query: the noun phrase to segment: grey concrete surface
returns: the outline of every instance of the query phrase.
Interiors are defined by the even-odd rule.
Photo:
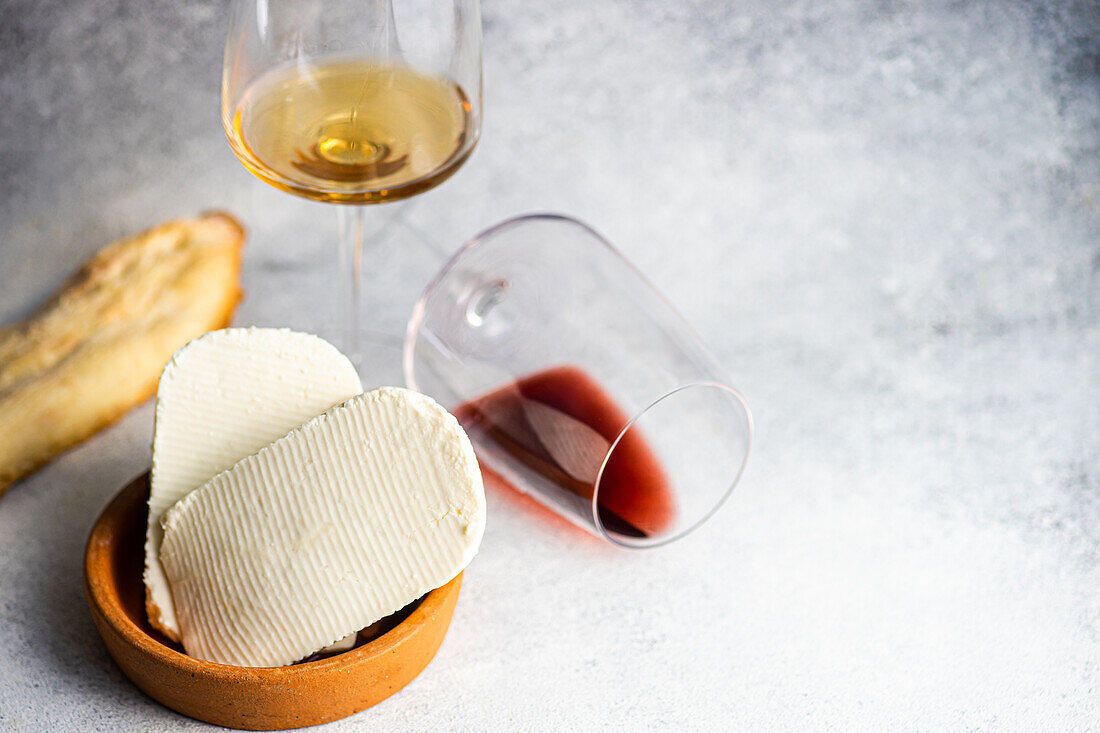
[[[490,494],[490,528],[468,575],[452,630],[433,665],[402,693],[330,730],[1084,730],[1100,728],[1100,10],[1095,3],[915,2],[607,2],[485,0],[485,125],[482,143],[464,170],[404,212],[412,227],[443,252],[506,215],[556,209],[587,220],[614,240],[679,306],[714,348],[755,410],[759,437],[744,481],[714,521],[681,543],[650,552],[622,552],[538,521],[499,491]],[[86,256],[111,239],[169,217],[218,206],[238,213],[250,229],[239,322],[307,327],[328,303],[334,213],[267,188],[238,166],[221,136],[218,105],[225,9],[222,2],[6,0],[0,14],[0,322],[24,316]],[[0,726],[9,730],[184,730],[204,727],[155,704],[129,683],[106,656],[83,603],[80,566],[83,541],[96,513],[125,481],[148,465],[152,412],[148,405],[11,490],[0,502]],[[395,334],[436,261],[427,249],[382,248],[374,254],[371,315],[380,330]]]

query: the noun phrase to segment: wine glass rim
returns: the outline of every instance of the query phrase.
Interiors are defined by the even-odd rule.
[[[697,381],[682,385],[665,393],[651,402],[630,419],[613,441],[605,454],[594,483],[591,504],[592,519],[599,533],[609,541],[619,546],[632,549],[647,549],[662,546],[680,539],[694,531],[714,515],[726,501],[739,483],[747,465],[754,438],[755,428],[752,413],[743,395],[730,385],[715,381]],[[604,472],[618,444],[640,419],[662,402],[686,390],[696,388],[718,389],[733,397],[742,409],[746,423],[746,441],[741,461],[729,484],[711,507],[689,525],[675,533],[652,540],[617,536],[608,531],[600,517],[599,506],[599,494]]]

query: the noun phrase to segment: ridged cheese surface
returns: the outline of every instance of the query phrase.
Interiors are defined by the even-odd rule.
[[[388,386],[352,398],[236,464],[178,502],[165,516],[161,559],[172,588],[184,646],[189,656],[238,666],[279,666],[289,664],[395,611],[454,578],[475,555],[485,526],[485,500],[479,468],[469,441],[456,419],[426,395]]]
[[[315,336],[282,329],[248,328],[213,331],[189,343],[177,352],[162,373],[157,396],[146,549],[145,581],[150,622],[171,638],[179,640],[179,628],[170,589],[158,558],[162,538],[161,519],[169,507],[211,478],[333,406],[363,391],[354,365],[332,345]]]

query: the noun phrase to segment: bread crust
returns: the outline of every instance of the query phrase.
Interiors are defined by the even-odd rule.
[[[0,497],[12,485],[61,453],[91,437],[155,393],[162,368],[176,350],[203,333],[227,326],[241,297],[239,277],[245,230],[229,213],[213,212],[192,220],[175,220],[106,246],[83,265],[38,311],[23,321],[0,329]]]

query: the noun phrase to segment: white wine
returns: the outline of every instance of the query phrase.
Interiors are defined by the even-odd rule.
[[[307,66],[277,69],[259,78],[242,93],[231,118],[224,121],[231,146],[244,165],[261,179],[283,190],[316,200],[345,203],[368,203],[409,197],[445,181],[472,151],[471,104],[460,87],[451,80],[426,75],[410,68],[363,59],[344,59]]]

